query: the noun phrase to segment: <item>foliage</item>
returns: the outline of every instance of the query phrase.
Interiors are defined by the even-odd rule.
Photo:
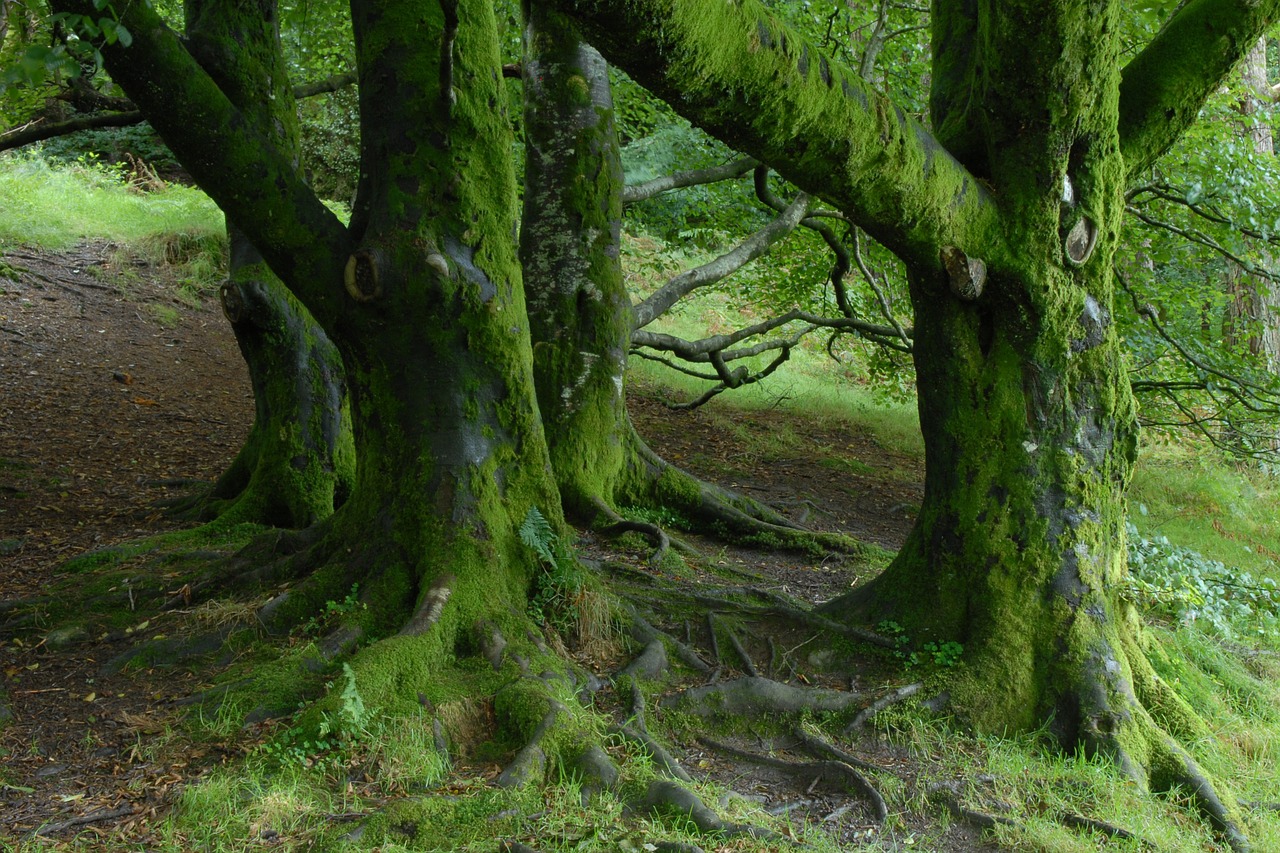
[[[353,199],[359,176],[359,122],[357,93],[351,87],[300,103],[303,158],[308,170],[310,182],[319,196],[348,203]]]
[[[148,123],[128,127],[81,131],[44,141],[39,148],[40,156],[54,164],[69,165],[81,162],[86,156],[107,164],[119,164],[127,162],[126,155],[130,155],[164,174],[171,174],[181,168],[171,152]]]
[[[729,244],[730,234],[739,237],[765,224],[767,218],[751,196],[749,177],[738,181],[701,185],[663,194],[627,207],[627,224],[631,232],[648,231],[676,245],[691,245],[703,249],[715,249]],[[711,167],[735,159],[736,153],[672,114],[654,111],[652,130],[623,147],[621,155],[628,184],[637,184],[677,171]],[[625,115],[628,109],[623,105],[619,111]],[[626,100],[619,98],[619,104],[627,104]]]
[[[1248,571],[1227,567],[1192,550],[1174,545],[1164,535],[1145,539],[1131,523],[1128,527],[1130,572],[1127,582],[1128,595],[1149,613],[1171,619],[1182,625],[1196,624],[1226,638],[1246,635],[1280,637],[1280,585],[1271,577],[1258,578]]]
[[[327,600],[321,612],[310,617],[301,627],[301,632],[305,635],[317,636],[323,633],[338,623],[345,617],[365,608],[365,604],[360,601],[358,593],[359,585],[354,583],[349,593],[341,601]]]
[[[561,538],[537,507],[530,507],[518,531],[521,541],[538,555],[543,567],[529,596],[527,611],[540,625],[550,623],[559,628],[563,628],[577,620],[577,604],[586,578],[576,558],[564,545]]]

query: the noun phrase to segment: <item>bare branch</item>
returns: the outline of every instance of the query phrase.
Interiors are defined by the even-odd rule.
[[[32,122],[0,134],[0,151],[15,149],[37,142],[85,130],[132,126],[146,121],[141,111],[131,109],[121,112],[101,113],[77,116],[61,122]],[[296,86],[294,90],[295,97],[301,99],[332,92],[355,83],[357,76],[353,73],[332,76],[326,79]]]
[[[642,329],[667,311],[678,300],[695,290],[721,280],[762,255],[774,244],[792,232],[807,212],[810,202],[809,196],[802,193],[778,218],[753,234],[733,249],[708,263],[678,275],[634,307],[633,329]]]
[[[622,200],[625,205],[648,199],[671,190],[712,183],[739,177],[757,166],[757,162],[753,158],[746,157],[718,166],[695,170],[690,170],[660,177],[639,184],[627,186],[623,191]]]
[[[1135,206],[1129,205],[1126,209],[1129,214],[1152,227],[1161,229],[1177,235],[1189,241],[1205,247],[1215,252],[1239,266],[1246,272],[1276,282],[1280,282],[1280,275],[1237,255],[1206,234],[1196,229],[1184,228],[1151,216]]]

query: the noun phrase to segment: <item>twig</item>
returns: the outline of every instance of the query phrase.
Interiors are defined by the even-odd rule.
[[[135,808],[132,803],[118,808],[93,812],[53,824],[47,824],[39,828],[32,833],[33,836],[41,836],[50,835],[72,827],[85,825],[126,816],[134,813]]]

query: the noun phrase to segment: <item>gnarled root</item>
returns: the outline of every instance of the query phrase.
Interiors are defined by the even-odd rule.
[[[663,700],[663,706],[676,707],[699,716],[711,716],[722,713],[744,715],[795,714],[806,712],[839,712],[847,710],[861,701],[863,697],[859,694],[819,688],[800,688],[765,678],[749,676],[732,681],[692,688]]]
[[[814,781],[843,782],[859,792],[871,805],[877,824],[883,824],[889,815],[887,805],[876,788],[852,766],[840,760],[822,760],[806,762],[797,762],[751,752],[704,737],[698,737],[699,742],[711,749],[749,761],[781,769],[798,776],[811,777]]]
[[[705,805],[697,795],[679,783],[669,780],[654,780],[649,786],[640,807],[654,812],[675,814],[688,818],[704,833],[714,833],[732,836],[745,834],[757,839],[778,842],[791,841],[768,829],[744,824],[726,822]]]

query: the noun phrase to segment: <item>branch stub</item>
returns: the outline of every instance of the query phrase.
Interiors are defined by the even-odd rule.
[[[947,272],[951,292],[961,301],[976,301],[981,295],[985,286],[986,272],[985,262],[979,258],[971,258],[955,246],[946,246],[941,251],[941,260]]]
[[[243,297],[238,287],[231,281],[225,281],[219,289],[221,307],[227,320],[234,325],[244,319],[246,308]]]
[[[382,295],[382,290],[379,278],[377,260],[373,250],[361,249],[349,257],[344,273],[344,283],[346,291],[356,302],[370,302]]]
[[[1081,266],[1089,260],[1097,241],[1097,227],[1089,217],[1081,217],[1072,227],[1065,238],[1064,245],[1065,254],[1069,263],[1075,266]]]

